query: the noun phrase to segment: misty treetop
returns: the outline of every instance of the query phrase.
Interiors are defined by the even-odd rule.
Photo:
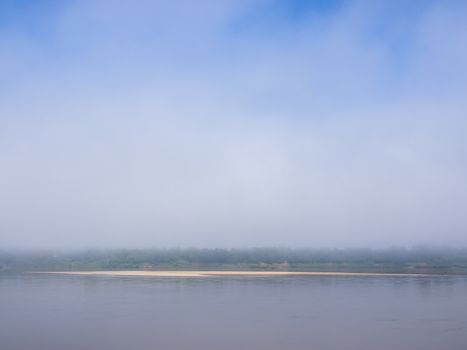
[[[302,248],[298,249],[280,248],[255,248],[243,249],[173,248],[167,249],[155,248],[153,249],[133,249],[91,250],[70,252],[58,251],[6,251],[0,252],[0,271],[31,270],[132,269],[232,269],[255,270],[311,270],[404,272],[463,273],[467,271],[467,249],[441,249],[419,248],[407,249],[397,248],[381,250],[365,249],[320,249]]]

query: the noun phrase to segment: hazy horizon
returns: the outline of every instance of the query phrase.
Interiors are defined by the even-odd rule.
[[[51,0],[47,1],[0,1],[0,249],[55,249],[179,247],[244,247],[269,246],[328,248],[379,248],[420,246],[467,247],[467,20],[467,2],[453,0],[443,1],[232,0],[174,1]]]
[[[231,252],[241,252],[270,251],[322,253],[365,253],[384,254],[393,252],[410,254],[419,253],[436,253],[448,255],[451,252],[467,252],[467,246],[461,245],[456,246],[444,245],[429,245],[418,244],[409,246],[397,245],[380,247],[360,246],[307,246],[265,245],[249,246],[245,245],[241,246],[206,246],[160,245],[134,246],[130,245],[120,246],[68,246],[58,247],[60,246],[34,247],[25,245],[21,247],[0,247],[0,253],[16,255],[17,254],[73,254],[125,252],[175,252],[203,251],[210,252],[218,251]]]

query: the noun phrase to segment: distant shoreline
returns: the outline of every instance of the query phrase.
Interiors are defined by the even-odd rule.
[[[146,271],[127,270],[123,271],[52,271],[30,272],[37,274],[73,275],[96,276],[115,276],[138,277],[222,277],[226,276],[249,277],[270,277],[293,276],[336,276],[334,277],[357,276],[379,277],[383,276],[404,277],[415,277],[440,275],[442,274],[410,273],[392,273],[370,272],[339,272],[317,271],[313,272],[309,271],[305,271],[301,272],[297,271],[213,271],[215,270],[207,271]]]
[[[53,251],[9,252],[0,250],[0,274],[40,271],[71,272],[120,271],[176,271],[179,276],[181,271],[197,271],[204,276],[206,271],[225,271],[242,271],[253,271],[265,276],[264,272],[314,272],[310,275],[329,275],[322,272],[340,276],[340,273],[364,273],[373,276],[388,276],[392,274],[407,276],[436,275],[467,275],[467,248],[449,249],[382,249],[378,250],[364,249],[321,249],[305,248],[301,249],[283,248],[265,248],[227,249],[189,248],[185,249],[167,248],[130,249],[65,251]],[[189,272],[190,277],[195,273]]]

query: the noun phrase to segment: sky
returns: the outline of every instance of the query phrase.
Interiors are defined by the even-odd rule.
[[[1,0],[0,5],[0,248],[248,247],[259,246],[366,248],[422,245],[467,247],[467,1],[341,0],[168,0]]]

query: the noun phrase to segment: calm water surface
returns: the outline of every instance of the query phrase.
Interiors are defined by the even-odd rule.
[[[227,277],[193,278],[116,277],[26,275],[0,276],[0,350],[109,349],[204,349],[307,349],[384,350],[388,349],[467,350],[467,277]]]

